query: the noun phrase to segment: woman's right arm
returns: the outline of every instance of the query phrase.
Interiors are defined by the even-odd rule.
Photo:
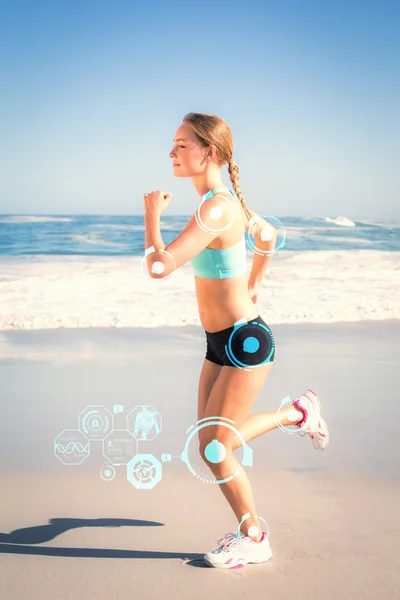
[[[258,217],[257,222],[257,226],[253,226],[256,234],[255,237],[255,247],[251,271],[249,276],[248,285],[249,296],[250,296],[256,304],[257,301],[257,293],[259,288],[263,281],[265,272],[268,267],[273,255],[273,251],[276,245],[277,231],[266,221],[258,215],[255,215]],[[252,227],[250,231],[254,231]]]

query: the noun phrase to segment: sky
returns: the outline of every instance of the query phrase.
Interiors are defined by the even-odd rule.
[[[34,2],[14,0],[0,3],[0,214],[143,214],[143,193],[161,189],[173,193],[166,215],[192,215],[201,200],[190,179],[173,176],[170,155],[176,130],[187,112],[212,113],[224,118],[231,129],[234,143],[233,157],[240,169],[240,188],[249,207],[262,215],[295,216],[400,217],[400,4],[399,0],[355,1],[293,0],[170,2],[102,1]],[[226,164],[221,171],[223,182],[231,186]]]

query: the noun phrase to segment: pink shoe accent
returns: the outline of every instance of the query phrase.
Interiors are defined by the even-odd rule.
[[[239,562],[240,563],[233,565],[235,566],[230,567],[231,569],[240,568],[244,566],[244,564],[242,564]],[[224,562],[225,565],[229,564],[234,560],[233,557]],[[239,559],[235,559],[235,562],[241,561],[245,561],[245,559],[243,558],[237,558]]]
[[[247,536],[252,542],[257,544],[263,542],[265,539],[267,535],[267,533],[266,532],[262,532],[262,536],[260,540],[256,541],[254,540],[249,536]]]
[[[308,418],[308,412],[306,408],[302,406],[301,401],[302,400],[298,399],[294,401],[293,404],[295,407],[303,412],[304,417],[300,422],[296,423],[296,426],[300,427],[298,428],[302,427],[307,420]]]

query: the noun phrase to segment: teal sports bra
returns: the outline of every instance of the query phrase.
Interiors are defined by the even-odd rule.
[[[246,258],[246,249],[245,232],[239,242],[230,247],[222,249],[214,249],[206,247],[196,256],[190,261],[193,267],[195,276],[202,278],[223,279],[236,277],[245,274],[247,269]],[[203,202],[213,196],[217,191],[228,191],[234,196],[236,195],[230,188],[216,188],[201,197]]]

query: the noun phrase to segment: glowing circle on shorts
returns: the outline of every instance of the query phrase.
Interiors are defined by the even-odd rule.
[[[243,348],[245,352],[253,353],[257,351],[259,349],[260,345],[259,341],[254,337],[249,336],[251,337],[246,338],[243,344]]]
[[[274,339],[271,330],[263,323],[256,321],[245,321],[247,322],[235,324],[234,328],[229,338],[228,343],[225,347],[226,355],[234,366],[241,368],[251,369],[269,363],[275,347]],[[271,341],[271,348],[268,355],[256,364],[242,362],[236,355],[232,346],[235,345],[235,338],[241,338],[248,330],[248,335],[240,345],[242,350],[251,356],[255,354],[260,347],[260,341],[251,333],[260,332],[260,326],[263,330],[262,335],[266,332]]]

